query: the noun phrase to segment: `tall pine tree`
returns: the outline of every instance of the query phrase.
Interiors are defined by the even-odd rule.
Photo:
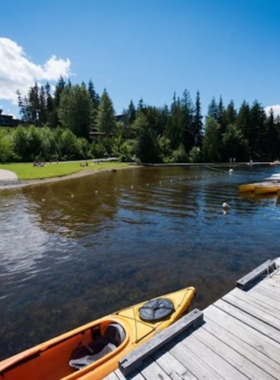
[[[194,139],[194,145],[199,148],[202,148],[203,134],[203,124],[202,120],[203,118],[201,114],[200,94],[197,91],[196,97],[194,115],[193,121],[192,128]]]
[[[104,132],[107,134],[111,134],[115,132],[116,128],[116,124],[115,113],[112,101],[107,92],[104,88],[100,101],[97,114],[97,127],[99,131]]]

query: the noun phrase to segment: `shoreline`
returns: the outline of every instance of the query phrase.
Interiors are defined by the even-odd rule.
[[[0,191],[3,190],[17,189],[29,186],[37,186],[43,184],[53,183],[62,181],[67,180],[85,177],[90,175],[94,175],[98,173],[109,172],[136,168],[140,168],[142,165],[132,165],[125,167],[115,167],[100,169],[96,169],[82,170],[78,172],[64,176],[33,180],[6,181],[4,180],[2,184],[0,180]]]
[[[37,186],[43,184],[53,183],[66,180],[80,178],[99,173],[104,172],[116,171],[128,169],[148,167],[174,166],[202,166],[225,167],[229,167],[233,168],[242,165],[252,166],[255,165],[271,165],[267,162],[255,162],[251,163],[245,162],[238,162],[236,163],[186,163],[178,164],[180,163],[168,164],[155,164],[131,165],[124,167],[115,167],[113,166],[109,168],[99,169],[94,169],[82,170],[78,172],[64,176],[47,178],[43,179],[29,180],[0,180],[0,191],[3,190],[17,189],[29,186]]]

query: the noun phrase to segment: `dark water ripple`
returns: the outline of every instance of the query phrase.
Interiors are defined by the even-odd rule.
[[[0,309],[1,315],[0,338],[0,357],[3,358],[98,317],[125,306],[193,284],[197,289],[197,296],[193,306],[203,309],[234,287],[237,279],[267,259],[278,256],[278,233],[280,217],[280,205],[276,196],[255,197],[248,195],[238,195],[238,184],[257,181],[277,172],[277,168],[249,166],[237,167],[230,176],[227,168],[212,167],[202,169],[178,167],[164,168],[146,168],[104,173],[80,179],[16,190],[5,190],[0,193]],[[223,212],[222,202],[226,202],[231,206],[228,213]]]

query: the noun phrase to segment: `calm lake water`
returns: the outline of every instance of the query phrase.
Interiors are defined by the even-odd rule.
[[[0,358],[4,358],[75,327],[126,306],[191,285],[197,288],[197,296],[192,306],[203,309],[233,288],[239,278],[266,260],[279,255],[279,245],[280,205],[276,196],[262,197],[239,196],[238,184],[258,181],[276,172],[278,167],[260,166],[238,166],[230,175],[227,168],[193,168],[189,167],[145,168],[102,173],[88,177],[14,190],[4,190],[0,192],[0,311],[1,315],[0,336]],[[223,213],[222,202],[227,202],[231,207],[228,213]]]

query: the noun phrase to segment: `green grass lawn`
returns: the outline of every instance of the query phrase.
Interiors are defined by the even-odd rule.
[[[109,169],[125,167],[130,166],[126,163],[114,162],[101,162],[98,164],[88,161],[88,166],[82,167],[79,165],[82,163],[84,164],[85,161],[78,161],[74,162],[60,162],[59,164],[55,163],[46,163],[44,167],[39,167],[33,166],[33,163],[18,163],[0,164],[0,169],[9,170],[17,174],[18,178],[21,180],[30,180],[50,178],[55,177],[59,177],[71,174],[78,172],[82,170],[94,170]]]

